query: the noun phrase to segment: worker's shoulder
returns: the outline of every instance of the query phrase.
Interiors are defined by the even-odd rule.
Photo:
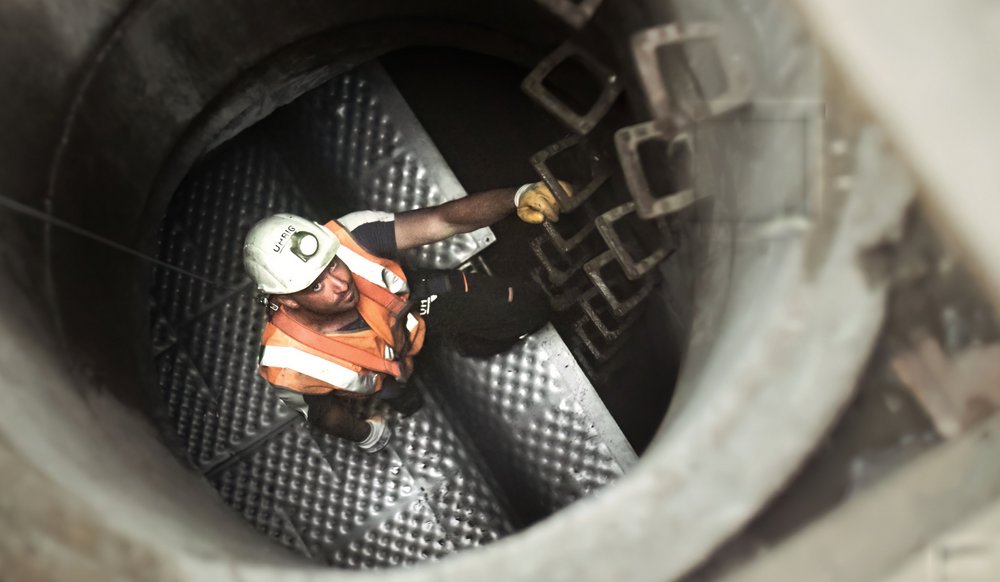
[[[344,228],[350,232],[365,224],[380,222],[391,222],[395,220],[395,215],[392,213],[379,211],[365,210],[350,213],[339,218],[337,220]]]

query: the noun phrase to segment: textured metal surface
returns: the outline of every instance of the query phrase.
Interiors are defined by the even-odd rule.
[[[495,473],[505,489],[528,506],[529,518],[542,517],[612,481],[636,461],[635,454],[565,345],[551,326],[546,326],[507,353],[484,359],[465,359],[453,351],[444,348],[435,353],[435,366],[441,382],[437,385],[450,407],[477,427],[471,438],[490,461]],[[470,389],[470,385],[490,388]]]
[[[347,73],[304,97],[292,105],[307,134],[300,139],[316,146],[325,179],[339,189],[336,195],[342,197],[351,209],[365,209],[395,212],[436,205],[465,196],[466,192],[445,162],[381,66],[376,63],[369,63]],[[485,228],[402,253],[406,261],[413,266],[440,269],[456,267],[496,240],[490,228]]]
[[[168,410],[178,436],[185,442],[191,461],[200,468],[206,468],[222,460],[227,452],[227,447],[217,446],[214,395],[212,390],[205,382],[185,351],[176,347],[157,358],[157,372],[159,384],[167,403]]]
[[[249,281],[242,269],[242,242],[246,232],[255,222],[277,212],[289,212],[311,216],[308,206],[299,194],[294,179],[275,150],[262,140],[243,140],[239,148],[232,148],[214,159],[210,169],[196,170],[176,193],[161,230],[158,257],[166,262],[207,278],[218,284],[212,285],[172,270],[158,268],[154,270],[155,280],[151,294],[167,321],[177,325],[190,319],[235,289],[245,288]]]
[[[232,297],[195,320],[180,333],[194,365],[213,389],[214,413],[210,421],[216,428],[217,447],[239,451],[248,443],[266,434],[276,425],[291,418],[295,413],[281,403],[271,392],[267,383],[257,373],[256,367],[259,339],[263,329],[263,315],[261,307],[254,301],[254,292],[247,291]]]

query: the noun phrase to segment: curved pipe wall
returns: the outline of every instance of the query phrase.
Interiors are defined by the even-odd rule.
[[[716,200],[710,211],[691,226],[685,243],[706,251],[676,273],[696,279],[694,294],[674,277],[672,285],[698,298],[677,404],[638,469],[613,486],[529,530],[486,548],[409,570],[377,573],[394,578],[610,579],[669,580],[687,571],[754,515],[798,467],[846,402],[881,319],[884,288],[864,276],[859,257],[896,225],[909,194],[905,178],[883,159],[878,138],[847,113],[796,19],[775,1],[710,2],[676,1],[679,19],[720,23],[724,57],[740,59],[755,78],[755,106],[732,117],[703,124],[696,131],[696,184]],[[0,194],[130,247],[147,251],[169,194],[200,154],[336,72],[388,49],[413,44],[445,44],[482,51],[529,63],[563,38],[565,31],[534,2],[277,2],[258,0],[228,3],[91,0],[87,2],[44,2],[0,7],[0,20],[19,25],[0,40],[0,76],[13,88],[0,111],[7,163],[0,165]],[[299,578],[333,576],[275,547],[212,498],[208,488],[169,456],[144,415],[154,414],[146,314],[147,267],[134,256],[8,211],[3,214],[0,332],[4,335],[0,430],[0,485],[18,502],[0,504],[0,512],[24,533],[0,540],[0,551],[19,572],[58,578],[66,572],[97,572],[164,580]],[[621,61],[625,79],[632,79],[628,33],[671,16],[663,2],[609,3],[598,15],[604,24],[583,37],[598,50]],[[827,105],[826,134],[805,139],[819,164],[856,164],[854,185],[828,195],[817,168],[789,154],[789,116],[809,117],[815,103]],[[682,82],[689,69],[670,65],[667,82]],[[628,98],[641,109],[644,99],[634,83]],[[370,578],[373,574],[336,572],[339,578]],[[47,547],[44,560],[27,550]]]

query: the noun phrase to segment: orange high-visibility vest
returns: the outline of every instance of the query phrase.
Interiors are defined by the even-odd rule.
[[[263,330],[260,373],[267,382],[304,394],[326,394],[336,390],[361,396],[380,391],[386,374],[405,380],[412,370],[412,357],[422,349],[426,325],[419,316],[402,312],[409,291],[402,267],[396,262],[370,254],[357,243],[346,229],[336,221],[330,221],[325,226],[337,236],[341,244],[336,256],[351,270],[359,293],[357,309],[369,328],[363,330],[320,334],[307,328],[281,309],[271,317]]]

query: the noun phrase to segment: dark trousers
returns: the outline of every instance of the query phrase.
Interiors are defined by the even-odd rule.
[[[410,277],[414,298],[427,325],[427,338],[433,340],[444,339],[463,354],[473,356],[487,356],[507,350],[523,336],[536,330],[547,322],[550,314],[547,298],[532,280],[501,279],[485,275],[469,274],[459,271],[414,272]]]
[[[547,322],[550,314],[547,299],[535,283],[529,280],[510,280],[456,271],[420,271],[408,273],[414,312],[420,312],[426,323],[427,340],[448,342],[463,354],[475,357],[483,357],[505,351],[510,348],[524,335],[535,331]],[[310,423],[330,434],[356,442],[363,440],[370,430],[364,419],[370,416],[372,403],[366,399],[330,394],[321,396],[306,396]],[[385,401],[389,406],[406,415],[418,408],[422,400],[415,386],[408,386],[387,378],[382,390],[376,397]]]

